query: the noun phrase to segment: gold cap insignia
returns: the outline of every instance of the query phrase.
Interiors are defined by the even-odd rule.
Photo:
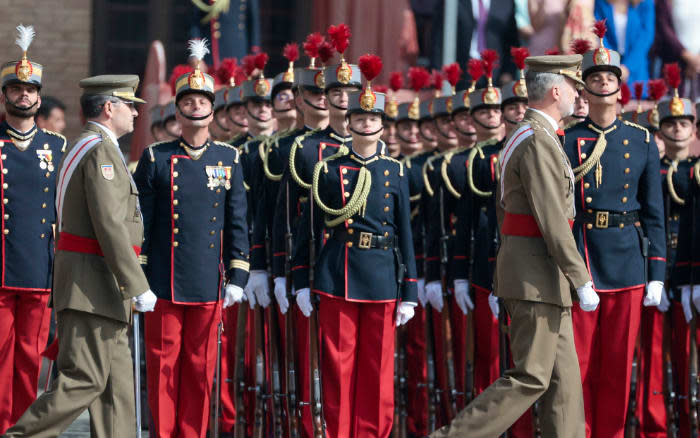
[[[255,92],[257,95],[262,97],[267,95],[269,93],[270,89],[270,85],[268,80],[264,78],[261,78],[256,81],[255,88]]]
[[[352,68],[343,60],[336,70],[336,77],[339,82],[343,84],[348,84],[352,77]]]
[[[419,120],[420,118],[420,105],[419,98],[417,97],[416,96],[414,100],[409,107],[408,112],[408,117],[413,120]]]
[[[374,93],[371,89],[367,88],[360,96],[360,107],[365,111],[369,111],[373,110],[376,102],[376,97]]]
[[[16,64],[15,73],[20,81],[27,81],[31,78],[33,70],[32,64],[25,57],[21,61]]]
[[[386,115],[391,118],[396,118],[398,115],[398,104],[395,100],[391,99],[393,100],[388,101],[385,111]]]
[[[188,84],[190,88],[195,90],[199,90],[204,88],[204,77],[202,73],[198,69],[189,75],[188,80]]]
[[[596,49],[593,59],[595,65],[606,65],[610,64],[610,55],[608,50],[603,47]]]
[[[448,97],[446,100],[446,109],[449,115],[450,113],[451,115],[453,108],[452,98]]]
[[[498,92],[499,91],[494,88],[490,87],[483,92],[482,99],[483,103],[489,105],[494,105],[499,103],[499,97]]]
[[[680,116],[684,115],[684,106],[683,102],[680,98],[676,97],[672,98],[669,104],[669,108],[671,113],[671,116]]]
[[[294,81],[294,74],[293,70],[288,70],[284,73],[283,78],[283,82],[288,82],[293,83]]]
[[[513,90],[514,94],[519,97],[528,98],[527,89],[524,79],[521,79],[514,85]]]
[[[314,82],[317,87],[323,89],[325,88],[325,81],[324,77],[323,70],[319,70],[315,75],[314,78]]]

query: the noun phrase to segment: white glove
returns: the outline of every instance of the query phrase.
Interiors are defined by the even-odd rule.
[[[240,303],[244,298],[244,292],[242,288],[238,286],[231,284],[227,284],[225,288],[225,294],[223,304],[224,309],[229,307],[236,303]]]
[[[397,308],[396,323],[397,327],[405,324],[415,315],[414,307],[417,306],[417,303],[407,302],[401,302]]]
[[[500,309],[498,298],[497,296],[496,296],[492,293],[490,293],[488,297],[488,303],[491,311],[494,317],[497,318],[499,317]]]
[[[470,311],[474,309],[474,305],[469,295],[469,284],[468,280],[464,279],[455,279],[454,282],[455,299],[457,304],[465,316]]]
[[[443,306],[442,288],[439,281],[429,281],[425,286],[426,293],[426,297],[429,302],[434,309],[439,312],[442,310]]]
[[[145,292],[137,296],[132,298],[134,305],[135,310],[139,312],[150,312],[154,310],[157,300],[156,296],[150,289]]]
[[[643,304],[645,306],[658,306],[661,301],[661,297],[664,289],[662,281],[650,281],[646,286],[646,296],[644,297]]]
[[[308,318],[311,314],[313,310],[313,307],[310,300],[310,288],[302,288],[296,296],[296,302],[303,315]]]
[[[690,322],[693,316],[692,308],[690,303],[691,299],[691,289],[689,285],[684,285],[680,287],[681,291],[681,302],[686,322]]]
[[[665,289],[666,288],[662,288],[662,292],[660,302],[658,306],[657,307],[659,311],[664,312],[668,311],[670,307],[670,300],[668,299],[668,295]]]
[[[425,308],[427,303],[427,300],[425,286],[425,279],[420,277],[417,281],[417,293],[418,299],[422,307]]]
[[[289,307],[289,302],[286,295],[286,277],[275,277],[274,280],[274,293],[279,309],[282,314],[286,314]]]
[[[595,291],[592,286],[592,282],[590,281],[585,284],[577,289],[577,293],[579,298],[579,304],[582,310],[587,312],[595,310],[598,306],[600,300],[597,293]]]
[[[256,303],[261,305],[264,308],[268,306],[270,302],[268,279],[268,275],[266,271],[260,270],[252,270],[244,291],[247,297],[251,310],[255,307]]]
[[[692,289],[692,300],[696,308],[696,310],[700,312],[700,285],[694,285]]]

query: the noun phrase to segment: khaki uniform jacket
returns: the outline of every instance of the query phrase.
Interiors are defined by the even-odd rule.
[[[102,140],[83,157],[68,182],[62,208],[62,232],[97,240],[104,256],[76,252],[58,251],[55,256],[53,290],[50,304],[58,311],[69,309],[86,312],[125,322],[131,322],[131,298],[146,292],[149,286],[133,247],[142,245],[143,237],[143,225],[138,202],[138,192],[123,162],[117,147],[98,126],[88,123],[72,147],[88,135],[101,134]],[[104,176],[101,165],[113,165],[114,174],[111,180]],[[60,169],[67,163],[61,162]]]
[[[500,162],[504,164],[499,191],[496,195],[502,209],[499,213],[499,229],[502,225],[504,212],[533,216],[543,237],[529,237],[502,235],[496,270],[496,295],[503,298],[542,302],[567,307],[572,305],[571,290],[582,286],[591,278],[578,251],[568,220],[573,220],[575,213],[572,173],[570,163],[552,126],[543,116],[529,109],[524,119],[506,141]]]

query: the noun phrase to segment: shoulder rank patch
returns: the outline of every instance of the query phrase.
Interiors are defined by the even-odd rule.
[[[101,164],[100,167],[101,173],[104,178],[109,181],[113,180],[115,175],[114,168],[113,164]]]

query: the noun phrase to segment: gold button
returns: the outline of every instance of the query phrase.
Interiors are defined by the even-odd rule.
[[[579,144],[582,146],[585,145],[585,140],[580,140]]]
[[[44,192],[47,192],[45,193],[49,192],[49,187],[45,187],[44,190]]]
[[[179,203],[178,199],[174,199],[173,201],[173,205],[177,206]]]
[[[42,224],[45,224],[46,223],[46,219],[44,218],[42,218],[41,221]]]
[[[217,30],[220,28],[220,24],[217,20],[217,22],[214,22],[213,25],[214,29],[218,29]]]
[[[46,208],[47,203],[46,205],[46,203],[42,203],[42,208]]]
[[[387,206],[384,207],[384,212],[388,212],[389,211],[389,207]]]
[[[175,177],[175,178],[179,176],[179,172],[175,171],[173,173],[173,177]]]
[[[622,200],[623,203],[626,203],[628,198],[627,197],[623,197]]]
[[[49,148],[49,146],[46,142],[43,146],[44,151],[45,150],[48,150]]]
[[[581,155],[580,155],[582,159],[586,159],[587,155],[586,153],[581,153]]]
[[[389,237],[389,233],[387,232],[385,232],[384,235],[384,237]]]
[[[625,153],[624,156],[625,159],[629,159],[630,155],[629,153]]]
[[[9,220],[10,216],[9,214],[6,214],[3,216],[5,220]]]
[[[3,204],[7,204],[9,201],[7,198],[3,198]]]
[[[330,234],[329,233],[325,233],[324,236],[325,239],[329,239],[330,238]]]
[[[343,184],[345,185],[349,184],[349,181],[347,179],[343,179]]]
[[[623,185],[624,189],[628,189],[629,188],[629,184],[627,183]]]
[[[590,223],[589,222],[586,226],[586,228],[590,230],[591,229],[593,228],[593,225]]]
[[[326,149],[326,145],[325,143],[321,143],[321,149],[324,150]]]
[[[342,174],[347,174],[347,169],[344,168],[341,170]]]
[[[120,290],[123,291],[125,291],[126,288],[124,286],[120,286]]]
[[[591,203],[592,201],[592,197],[586,197],[586,200],[585,198],[586,203]]]
[[[493,156],[495,157],[492,157],[492,162],[496,163],[498,161],[498,157],[497,156]]]
[[[216,201],[213,205],[214,208],[218,207],[219,205],[218,201],[217,203]]]
[[[216,193],[220,193],[221,191],[221,189],[219,188],[217,188]]]
[[[588,209],[587,212],[589,213],[593,213],[593,210],[592,209]]]
[[[45,238],[45,234],[42,233],[40,236],[41,239],[44,239]]]
[[[350,228],[346,231],[351,235],[354,234],[354,229]]]
[[[179,232],[179,228],[174,228],[173,231],[174,234],[178,234]]]
[[[179,214],[175,213],[174,215],[173,213],[173,219],[177,220],[178,218],[179,220]]]
[[[216,222],[216,217],[212,217],[211,220],[211,222]]]
[[[217,165],[220,166],[224,165],[223,164],[223,162],[222,161],[218,161]]]
[[[619,228],[624,228],[625,224],[624,223],[620,223],[619,226]]]
[[[347,220],[348,225],[349,224],[353,224],[354,222],[355,221],[351,218]]]
[[[2,187],[4,188],[2,189],[6,189],[8,188],[8,184],[7,183],[3,183]]]
[[[0,154],[0,158],[3,160],[7,159],[7,158],[6,154],[2,154],[1,156]]]
[[[626,168],[624,171],[625,174],[629,174],[630,172],[630,168]]]
[[[219,39],[221,38],[221,32],[217,30],[214,33],[214,38]]]
[[[353,242],[347,242],[346,246],[348,247],[352,247],[353,246]]]
[[[456,230],[452,230],[451,233],[453,236],[456,236]]]
[[[384,171],[384,176],[388,176],[389,175],[389,171],[387,170]]]
[[[215,231],[213,230],[211,230],[210,233],[210,235],[215,235]]]
[[[348,192],[344,192],[344,196],[346,197],[350,197],[350,193]]]
[[[175,240],[172,244],[173,247],[178,247],[179,245],[180,244],[176,241]]]
[[[629,140],[628,139],[624,139],[623,141],[623,145],[627,145],[629,144]]]
[[[388,199],[390,196],[389,192],[388,194],[387,192],[384,197],[386,198],[384,199]]]
[[[214,244],[213,243],[209,245],[209,248],[214,248]]]
[[[389,181],[386,181],[384,185],[387,187],[389,187],[390,184]]]
[[[387,224],[386,220],[385,222],[384,220],[382,223],[383,226],[386,226]]]
[[[4,229],[3,232],[5,235],[8,235],[10,231],[9,229]]]
[[[177,164],[178,162],[178,158],[173,158],[172,162],[174,163],[172,164]]]
[[[179,188],[177,185],[173,185],[173,191],[177,191]]]
[[[7,174],[8,173],[8,169],[7,168],[3,168],[2,171],[3,174]]]
[[[46,178],[50,178],[51,174],[50,172],[47,172],[45,175]]]
[[[586,189],[590,188],[590,183],[586,182],[585,184],[584,182],[584,188]]]

